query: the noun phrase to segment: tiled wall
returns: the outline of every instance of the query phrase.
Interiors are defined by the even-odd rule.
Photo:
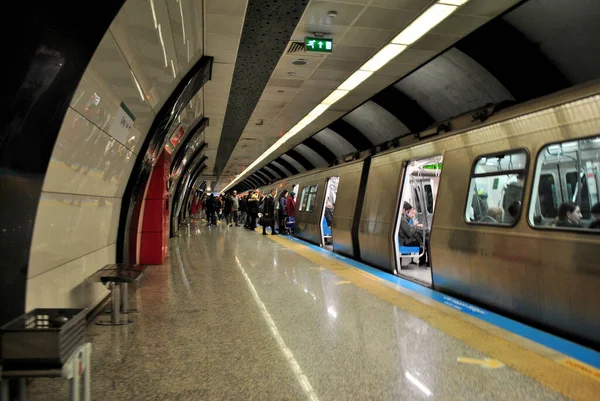
[[[193,29],[185,46],[181,44],[183,21],[170,20],[168,7],[178,7],[163,0],[152,0],[154,11],[146,0],[128,0],[115,19],[96,51],[71,101],[54,148],[45,180],[36,218],[28,270],[26,309],[45,307],[94,307],[108,292],[100,283],[87,283],[86,279],[106,264],[115,262],[117,233],[123,194],[139,149],[161,106],[185,73],[202,54],[201,0],[186,3],[190,10],[182,10],[181,14],[191,21],[200,16],[199,23],[194,25],[190,22],[186,29]],[[190,106],[185,115],[180,116],[182,125],[187,128],[203,111]],[[168,60],[165,68],[165,56]]]

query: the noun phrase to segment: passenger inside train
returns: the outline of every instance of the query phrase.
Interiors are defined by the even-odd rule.
[[[600,196],[598,189],[600,185],[600,136],[573,141],[569,141],[547,145],[541,151],[538,157],[534,180],[530,213],[530,222],[537,228],[549,228],[586,230],[598,228],[598,216]]]
[[[517,151],[509,153],[492,155],[478,158],[474,165],[471,176],[471,196],[467,205],[465,218],[469,223],[513,226],[519,218],[526,174],[527,155],[525,151]]]
[[[396,242],[398,274],[414,279],[427,284],[431,284],[430,255],[429,241],[442,168],[443,156],[437,156],[429,158],[411,161],[407,163],[404,173],[400,205],[400,211],[398,215]]]

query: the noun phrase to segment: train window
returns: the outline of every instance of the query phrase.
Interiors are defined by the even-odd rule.
[[[299,211],[302,211],[306,209],[307,204],[309,187],[307,186],[302,189],[301,199],[300,204]]]
[[[477,158],[472,169],[469,192],[465,214],[466,221],[471,224],[482,224],[506,226],[513,226],[519,220],[524,191],[524,182],[527,172],[528,157],[526,150],[516,150],[492,155],[481,156]]]
[[[425,184],[424,186],[426,202],[427,212],[429,213],[433,213],[433,209],[434,199],[433,192],[431,184]]]
[[[317,184],[312,186],[311,185],[308,194],[308,199],[306,209],[307,212],[311,212],[313,211],[316,200],[317,188],[318,188]]]
[[[572,230],[579,230],[600,233],[600,197],[598,189],[600,185],[600,137],[577,140],[551,144],[543,147],[539,154],[534,177],[534,182],[528,220],[533,227],[547,229]]]

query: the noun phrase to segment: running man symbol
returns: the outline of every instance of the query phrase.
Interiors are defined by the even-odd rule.
[[[307,46],[312,48],[313,50],[315,47],[316,40],[309,40],[307,44]]]

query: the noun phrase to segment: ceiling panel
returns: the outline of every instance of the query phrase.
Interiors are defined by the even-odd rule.
[[[303,117],[365,61],[390,40],[433,1],[427,0],[365,0],[331,1],[312,0],[290,39],[294,41],[303,41],[305,36],[319,31],[334,39],[334,50],[332,54],[312,54],[300,52],[293,54],[282,54],[252,118],[262,118],[268,127],[257,131],[249,123],[241,138],[261,132],[261,139],[253,146],[234,150],[231,157],[245,155],[252,161],[257,158],[283,134]],[[275,159],[281,152],[294,148],[298,143],[318,132],[335,120],[428,61],[466,34],[473,30],[514,2],[499,0],[504,5],[496,8],[494,0],[470,0],[470,3],[479,3],[478,7],[463,8],[459,12],[440,24],[432,33],[428,34],[335,104],[326,112],[278,149],[267,161]],[[373,103],[365,108],[380,110],[370,112],[382,113],[380,121],[367,129],[375,130],[371,137],[375,144],[408,131],[402,123],[388,121],[388,117],[394,118],[390,113]],[[321,134],[317,137],[331,148],[333,136]],[[300,58],[308,59],[308,65],[294,66],[291,62]],[[328,17],[328,11],[337,11],[335,18]],[[278,106],[276,111],[269,108],[269,101]],[[343,151],[349,150],[350,143],[344,143]],[[295,89],[289,94],[285,88],[290,86]],[[232,168],[236,175],[243,170]]]
[[[372,28],[387,30],[396,31],[401,27],[407,25],[419,13],[414,10],[394,9],[374,7],[368,7],[365,11],[354,25],[355,27]]]

